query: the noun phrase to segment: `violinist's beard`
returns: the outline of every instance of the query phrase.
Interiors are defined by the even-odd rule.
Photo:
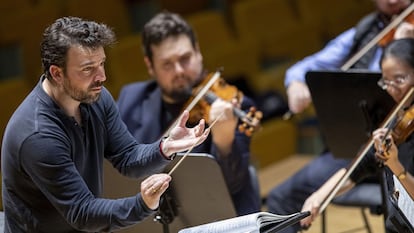
[[[192,88],[189,86],[186,87],[181,89],[176,89],[169,92],[169,94],[168,94],[171,99],[175,100],[176,103],[180,102],[184,102],[190,98],[192,93]]]
[[[205,75],[205,72],[200,72],[195,79],[188,76],[178,76],[172,81],[178,83],[180,79],[181,80],[185,80],[187,84],[183,85],[179,85],[175,86],[173,84],[173,88],[167,91],[164,87],[163,89],[163,93],[167,94],[169,98],[174,100],[175,103],[184,102],[186,102],[193,94],[193,88],[201,83]]]
[[[175,103],[188,101],[187,100],[191,97],[192,93],[192,90],[193,84],[191,81],[192,79],[188,77],[183,76],[179,77],[178,77],[174,80],[173,81],[174,83],[172,88],[168,90],[164,88],[163,93],[167,94],[170,99],[174,100]],[[183,81],[180,80],[185,80],[185,84],[178,84]]]

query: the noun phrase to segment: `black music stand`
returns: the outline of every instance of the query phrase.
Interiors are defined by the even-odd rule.
[[[365,144],[371,135],[372,131],[376,129],[382,122],[394,106],[395,102],[388,93],[376,84],[381,77],[381,73],[348,71],[347,72],[337,71],[309,71],[306,76],[306,82],[309,88],[312,98],[322,136],[325,143],[334,156],[340,158],[354,158],[360,150],[361,146]]]
[[[365,144],[369,139],[373,131],[378,128],[394,106],[395,102],[388,93],[377,85],[378,80],[382,77],[381,73],[350,71],[345,72],[341,71],[312,71],[307,73],[306,80],[308,86],[311,93],[313,104],[316,112],[321,133],[326,145],[335,157],[340,158],[354,159]],[[376,196],[371,193],[373,184],[358,184],[358,189],[353,189],[355,192],[349,192],[340,197],[333,200],[333,203],[344,206],[367,207],[378,209],[386,216],[386,208],[384,204],[386,195],[384,191],[384,180],[380,177],[378,187],[382,193],[375,192]],[[365,224],[368,225],[365,214],[363,214]],[[322,223],[324,233],[326,224]],[[323,216],[321,221],[325,222]]]
[[[220,168],[214,157],[208,154],[200,153],[190,153],[182,162],[172,174],[172,179],[169,189],[164,193],[159,210],[156,214],[130,228],[120,231],[124,233],[141,232],[161,233],[176,232],[183,228],[207,223],[234,217],[237,215],[235,210]],[[130,195],[134,195],[138,192],[140,181],[133,180],[121,181],[126,179],[120,175],[112,174],[105,178],[107,197],[117,198]],[[174,165],[182,158],[183,154],[178,154],[174,161],[164,171],[169,172]]]

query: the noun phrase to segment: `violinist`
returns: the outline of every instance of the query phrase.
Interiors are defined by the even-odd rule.
[[[150,75],[153,79],[148,81],[129,84],[122,88],[118,101],[121,116],[130,131],[140,143],[148,143],[158,140],[184,109],[195,87],[207,76],[203,66],[203,58],[194,32],[190,25],[176,13],[163,12],[154,16],[144,27],[142,33],[142,43],[144,54],[144,61]],[[258,192],[254,188],[249,171],[250,153],[249,149],[250,143],[250,138],[237,130],[239,119],[233,114],[233,107],[238,106],[245,111],[254,103],[245,96],[240,103],[218,99],[212,103],[208,111],[208,124],[220,117],[211,129],[211,133],[205,142],[192,150],[193,152],[208,153],[214,156],[220,167],[238,215],[242,215],[260,211],[260,200]]]
[[[305,76],[308,71],[313,70],[336,70],[343,69],[343,65],[356,53],[364,48],[372,40],[397,16],[410,7],[411,0],[373,0],[377,10],[366,16],[355,26],[345,31],[332,40],[320,51],[303,59],[292,66],[286,72],[285,79],[285,83],[290,111],[295,114],[304,111],[311,103],[311,98],[308,87],[305,82]],[[273,188],[268,195],[266,204],[270,212],[278,214],[287,214],[299,212],[306,198],[315,191],[331,176],[339,169],[347,166],[351,160],[341,159],[336,159],[329,151],[325,151],[304,167],[277,187]],[[383,50],[383,45],[376,44],[364,54],[364,55],[351,66],[351,69],[367,70],[372,71],[380,71],[379,60]],[[397,38],[409,37],[414,34],[414,28],[412,24],[408,24],[404,21],[396,27],[393,36]],[[297,232],[301,226],[297,225],[283,229],[282,233]]]
[[[332,40],[320,51],[303,59],[288,69],[286,73],[285,84],[287,91],[290,110],[294,113],[301,113],[311,102],[309,91],[304,81],[306,72],[312,70],[336,70],[341,69],[343,64],[355,53],[361,49],[368,43],[398,15],[411,5],[411,0],[374,0],[377,10],[363,18],[356,26],[347,30]],[[371,49],[350,68],[353,69],[365,69],[373,71],[380,71],[379,66],[379,60],[383,47],[387,41],[385,40],[380,42]],[[404,21],[398,25],[393,36],[397,38],[411,37],[414,33],[414,26]]]
[[[414,160],[413,154],[414,150],[414,136],[411,134],[413,130],[409,124],[403,122],[411,122],[413,119],[412,111],[413,105],[408,105],[403,107],[411,114],[398,114],[402,116],[397,117],[396,125],[390,131],[398,129],[403,132],[407,130],[405,137],[401,138],[385,133],[389,130],[386,128],[377,129],[373,134],[374,146],[363,158],[349,177],[338,193],[344,192],[367,176],[381,170],[384,164],[389,170],[393,174],[398,178],[412,198],[414,197]],[[381,65],[383,77],[378,84],[389,93],[398,104],[405,95],[414,85],[414,39],[410,38],[391,41],[384,51],[381,61]],[[311,216],[301,221],[302,227],[308,227],[315,219],[318,215],[320,204],[339,180],[346,169],[340,169],[320,188],[315,192],[306,200],[302,210],[311,210]],[[399,232],[392,223],[386,220],[386,228],[387,232]],[[388,218],[398,215],[392,206],[387,206],[388,212]],[[398,151],[394,141],[401,141],[398,146]],[[408,117],[411,119],[405,119],[402,117]]]

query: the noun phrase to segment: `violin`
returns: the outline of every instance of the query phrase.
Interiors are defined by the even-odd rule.
[[[227,101],[231,101],[232,99],[236,99],[240,103],[243,97],[243,93],[234,86],[227,83],[223,78],[219,77],[212,81],[213,77],[216,73],[210,73],[200,84],[193,88],[194,92],[193,96],[199,95],[202,91],[202,87],[205,87],[208,82],[212,82],[210,87],[203,93],[203,97],[199,99],[197,103],[194,105],[190,111],[190,114],[188,122],[191,124],[196,123],[201,119],[205,119],[206,122],[209,122],[209,116],[211,105],[215,100],[220,99]],[[238,127],[239,131],[244,133],[248,136],[251,136],[260,126],[260,121],[262,117],[262,113],[255,108],[256,107],[251,107],[247,113],[240,108],[234,107],[233,110],[234,115],[238,117],[241,121],[241,123]],[[195,98],[190,98],[189,102],[193,101]]]
[[[392,137],[396,145],[398,145],[406,141],[406,140],[414,131],[414,105],[413,105],[407,109],[401,112],[396,118],[396,120],[392,127],[388,128],[391,132]],[[385,139],[387,135],[387,132],[384,138]]]
[[[389,43],[394,40],[394,36],[396,31],[396,28],[392,28],[386,35],[384,35],[382,39],[378,41],[378,45],[384,47]],[[412,12],[401,21],[404,22],[414,25],[414,12]]]
[[[411,107],[406,110],[400,110],[401,113],[397,113],[394,120],[391,122],[381,141],[382,149],[383,152],[387,152],[390,149],[391,145],[391,139],[390,141],[388,137],[391,133],[391,135],[394,141],[395,145],[398,145],[406,141],[406,140],[414,131],[414,126],[413,122],[414,118],[414,105],[411,106]]]
[[[219,98],[230,101],[235,98],[240,102],[242,101],[243,95],[236,87],[228,84],[220,77],[220,73],[218,72],[208,74],[206,78],[198,85],[194,89],[192,98],[188,102],[185,109],[191,113],[188,120],[189,124],[199,122],[200,119],[204,119],[209,123],[209,113],[213,102]],[[245,112],[239,108],[234,107],[233,112],[243,123],[238,127],[239,131],[244,133],[248,136],[251,136],[253,132],[259,128],[259,122],[262,117],[262,113],[251,106],[249,113]],[[188,150],[169,172],[168,174],[171,175],[189,154],[196,144]],[[177,120],[164,135],[165,136],[169,134],[169,131],[177,124]],[[218,118],[210,124],[209,129],[217,122]]]

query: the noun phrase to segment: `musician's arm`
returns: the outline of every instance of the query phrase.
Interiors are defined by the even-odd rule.
[[[323,201],[327,198],[330,193],[336,186],[346,172],[345,167],[339,170],[332,176],[316,191],[309,197],[307,199],[302,207],[302,211],[310,211],[311,215],[305,219],[301,220],[301,225],[306,228],[310,226],[311,223],[315,220],[319,213],[319,209]],[[339,190],[335,196],[338,196],[349,190],[353,187],[355,183],[348,178],[343,185]]]
[[[326,181],[324,185],[313,194],[315,194],[321,197],[325,198],[341,179],[344,174],[345,174],[346,170],[347,169],[343,168],[339,170],[327,181]],[[345,182],[344,184],[339,190],[335,196],[338,196],[346,192],[352,188],[355,184],[356,183],[352,182],[348,177]]]
[[[375,155],[378,160],[383,162],[383,164],[387,166],[399,180],[409,194],[412,199],[414,199],[414,178],[410,172],[408,172],[401,162],[401,159],[407,158],[411,159],[413,151],[413,147],[409,145],[411,145],[413,141],[408,141],[401,144],[397,147],[392,137],[388,136],[389,140],[386,144],[388,147],[385,151],[384,144],[385,132],[387,132],[387,129],[379,129],[373,132],[373,136],[375,144],[376,151]],[[404,146],[404,144],[407,145],[409,146]]]
[[[393,173],[399,180],[409,194],[412,199],[414,200],[414,178],[404,167],[398,159],[396,160],[395,160],[389,159],[386,164],[390,169]]]

